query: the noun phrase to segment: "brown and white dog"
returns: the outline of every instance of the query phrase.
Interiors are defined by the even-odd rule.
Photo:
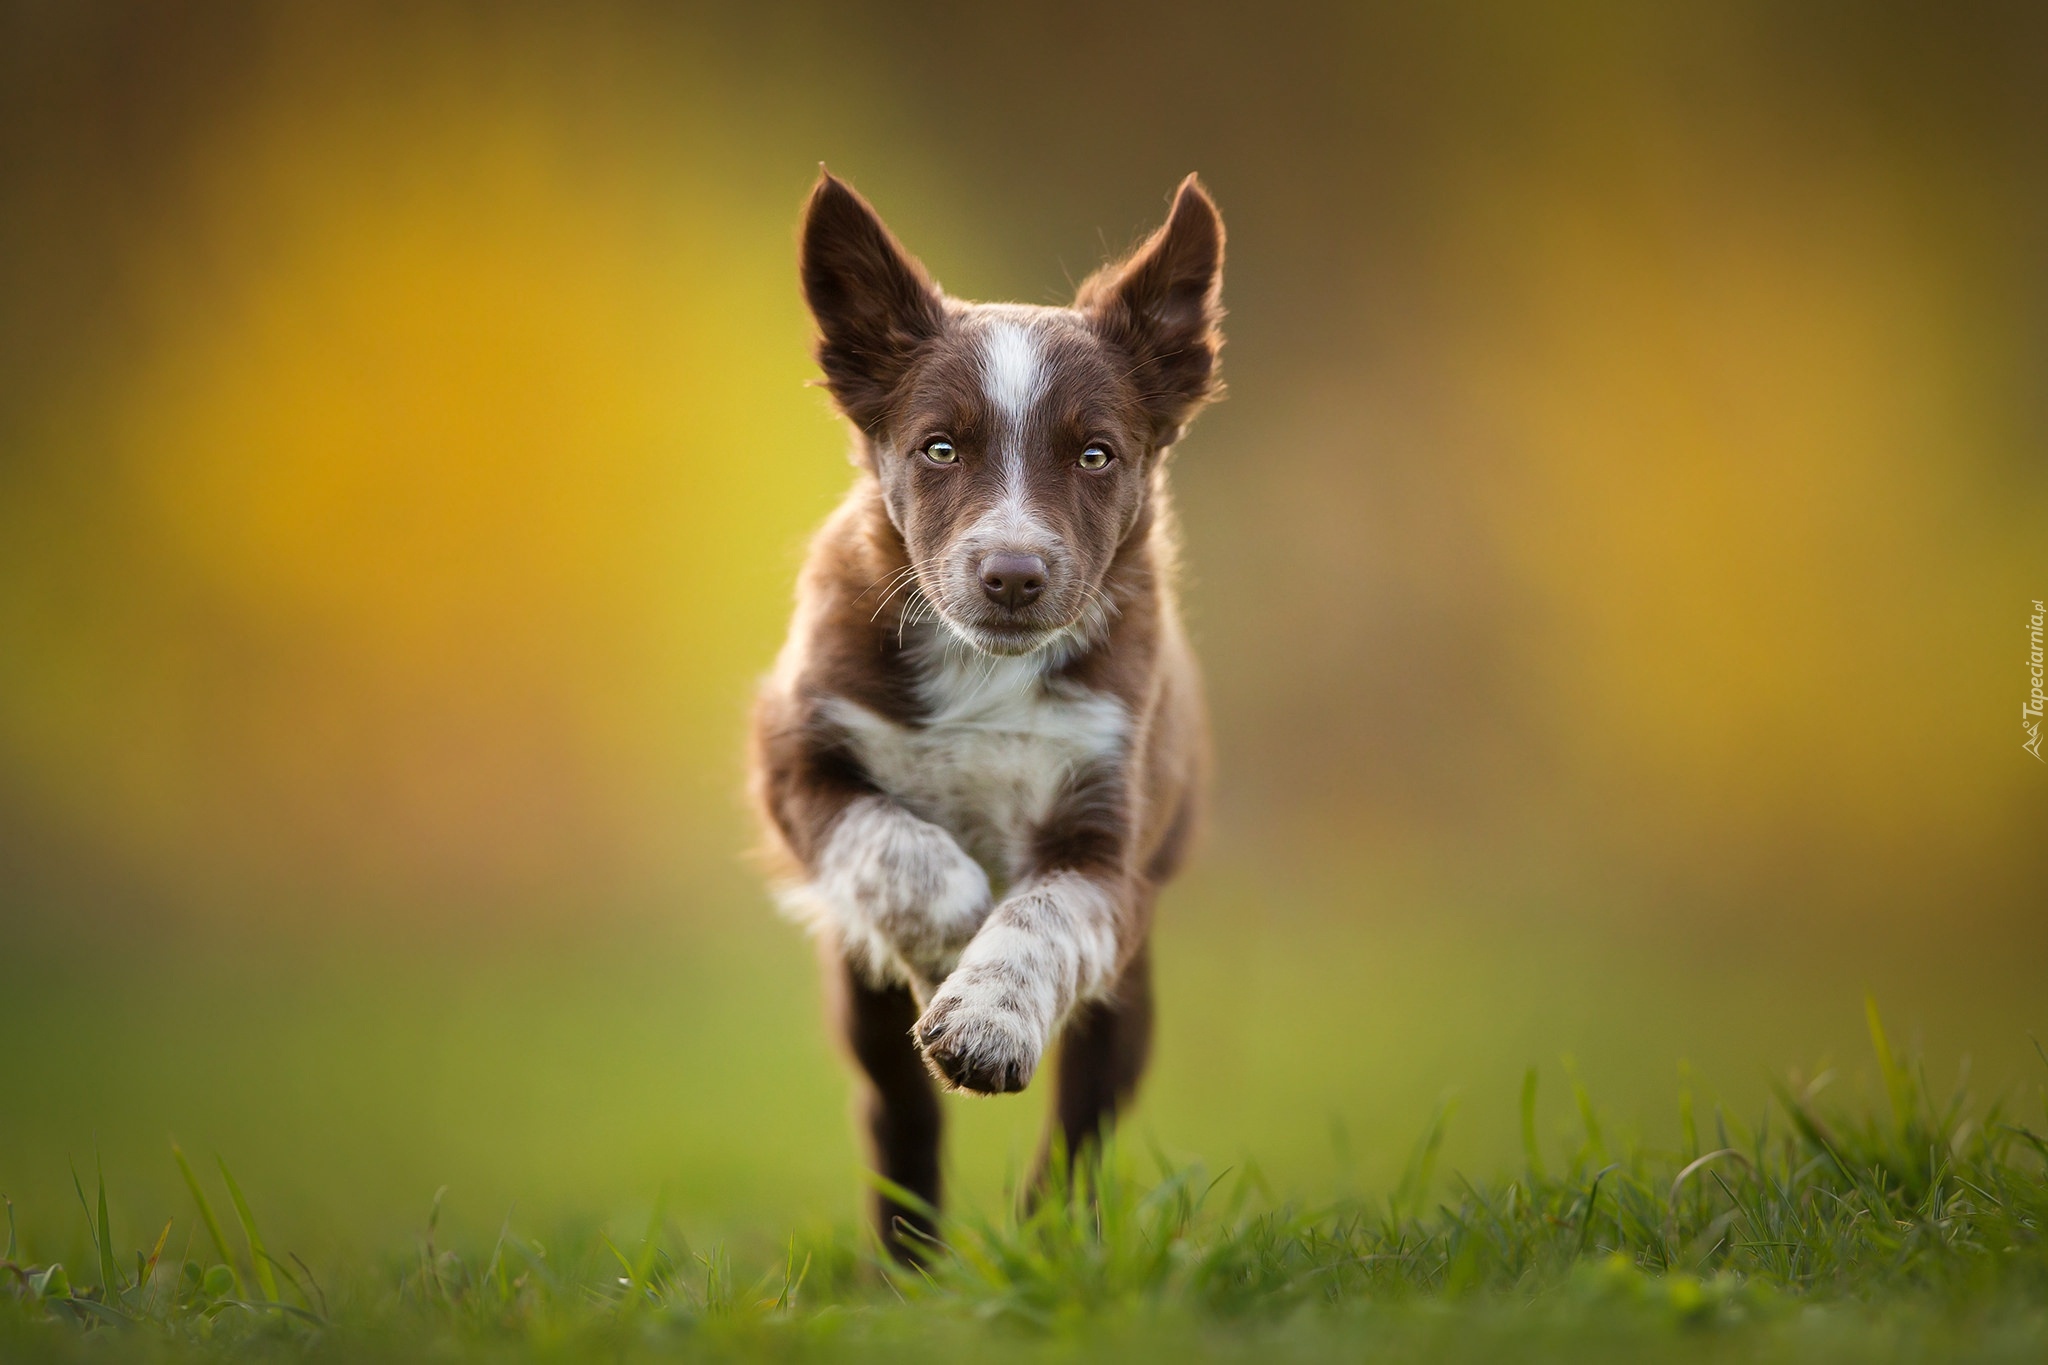
[[[939,1204],[940,1111],[933,1082],[983,1095],[1023,1090],[1060,1037],[1053,1138],[1078,1156],[1132,1094],[1146,1058],[1152,1017],[1147,942],[1155,894],[1180,863],[1196,818],[1206,753],[1199,676],[1177,612],[1165,457],[1197,410],[1217,393],[1223,225],[1194,176],[1180,185],[1167,222],[1126,260],[1093,274],[1068,308],[968,303],[946,296],[855,192],[827,172],[812,190],[802,229],[801,272],[827,388],[854,428],[855,485],[811,543],[788,640],[758,699],[752,746],[752,785],[784,871],[783,901],[818,932],[849,1046],[866,1080],[865,1109],[875,1169],[931,1206]],[[914,1256],[901,1225],[930,1232],[921,1214],[883,1194],[875,1201],[879,1232],[895,1255]]]

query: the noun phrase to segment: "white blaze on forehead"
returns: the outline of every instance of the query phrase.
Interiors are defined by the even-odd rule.
[[[983,390],[999,417],[994,453],[1003,491],[996,505],[969,534],[970,542],[979,546],[984,540],[1001,548],[1038,548],[1030,543],[1043,537],[1026,497],[1024,430],[1032,405],[1038,400],[1043,386],[1044,358],[1039,338],[1028,325],[1007,319],[990,321],[980,337],[980,353]]]
[[[999,321],[991,324],[982,335],[981,352],[983,387],[990,401],[1008,420],[1013,428],[1023,422],[1030,407],[1037,399],[1042,384],[1043,358],[1039,341],[1027,327],[1011,321]]]

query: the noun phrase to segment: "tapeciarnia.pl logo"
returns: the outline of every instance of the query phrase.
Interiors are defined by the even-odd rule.
[[[2048,697],[2044,697],[2044,617],[2048,617],[2048,611],[2042,600],[2033,600],[2029,629],[2030,647],[2028,658],[2031,683],[2029,699],[2023,706],[2023,727],[2028,737],[2022,747],[2039,761],[2044,761],[2042,753],[2042,718]]]

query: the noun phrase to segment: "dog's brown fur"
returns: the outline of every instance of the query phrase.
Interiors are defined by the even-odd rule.
[[[1132,1093],[1144,1065],[1152,1020],[1147,944],[1155,892],[1178,868],[1196,820],[1206,754],[1198,674],[1177,611],[1165,456],[1196,411],[1217,392],[1223,226],[1194,176],[1180,186],[1168,222],[1126,260],[1095,273],[1068,309],[974,304],[946,297],[850,187],[824,173],[807,205],[800,261],[827,387],[855,429],[856,483],[811,544],[788,642],[760,695],[753,732],[753,788],[784,872],[786,900],[817,927],[851,1051],[868,1083],[867,1118],[876,1169],[929,1204],[938,1204],[940,1114],[931,1082],[983,1094],[1023,1089],[1055,1034],[1062,1037],[1053,1134],[1071,1155],[1084,1151]],[[876,1207],[883,1238],[898,1255],[913,1254],[900,1229],[923,1217],[888,1197]]]

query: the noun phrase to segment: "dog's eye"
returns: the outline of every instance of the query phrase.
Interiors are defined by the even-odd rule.
[[[1111,462],[1112,456],[1106,447],[1098,444],[1090,444],[1080,455],[1078,463],[1083,470],[1098,471],[1104,468]]]
[[[921,452],[927,460],[940,465],[948,465],[958,462],[958,452],[952,443],[943,439],[935,439],[924,446]]]

